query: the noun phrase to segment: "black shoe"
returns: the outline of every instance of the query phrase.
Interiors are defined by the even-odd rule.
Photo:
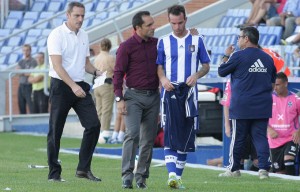
[[[58,178],[53,178],[47,180],[50,182],[63,182],[67,181],[65,180],[60,177]]]
[[[99,182],[101,181],[101,179],[94,176],[91,171],[86,172],[82,171],[76,171],[76,172],[75,176],[79,178],[85,178],[92,181]]]
[[[148,188],[146,184],[144,183],[138,183],[136,184],[137,188],[142,189],[147,189]]]
[[[122,186],[122,188],[127,189],[133,189],[132,181],[128,180],[124,180]]]

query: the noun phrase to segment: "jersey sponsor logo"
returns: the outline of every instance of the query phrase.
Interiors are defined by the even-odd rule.
[[[251,72],[261,72],[265,73],[267,72],[267,68],[265,68],[263,64],[259,58],[256,62],[254,62],[253,66],[252,64],[248,71]]]

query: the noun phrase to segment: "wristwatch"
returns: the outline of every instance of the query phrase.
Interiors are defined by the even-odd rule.
[[[118,96],[115,98],[116,103],[117,102],[119,102],[124,99]]]

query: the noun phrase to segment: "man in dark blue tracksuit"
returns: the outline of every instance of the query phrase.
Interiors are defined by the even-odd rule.
[[[259,165],[259,175],[260,179],[268,178],[268,172],[270,165],[269,160],[269,147],[266,135],[267,131],[268,120],[272,115],[272,92],[276,76],[276,69],[272,58],[258,47],[259,33],[257,29],[253,27],[247,27],[242,29],[238,38],[238,44],[241,50],[233,53],[235,47],[231,46],[227,48],[223,59],[223,63],[218,67],[218,72],[221,77],[224,77],[230,74],[232,90],[231,105],[229,111],[229,116],[232,121],[232,138],[230,147],[228,171],[219,175],[223,177],[236,177],[241,175],[239,170],[242,151],[244,148],[247,135],[249,134],[257,150]]]

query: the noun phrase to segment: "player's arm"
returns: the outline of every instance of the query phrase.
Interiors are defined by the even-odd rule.
[[[204,76],[209,72],[210,68],[209,64],[208,63],[204,63],[203,65],[202,63],[202,66],[200,70],[187,78],[186,83],[188,86],[192,86],[191,87],[196,85],[198,79]]]
[[[276,139],[278,137],[278,133],[271,127],[269,125],[267,129],[267,133],[272,139]]]
[[[157,70],[157,74],[161,83],[165,90],[170,91],[174,89],[174,87],[170,81],[165,75],[164,68],[163,70],[163,65],[158,65]]]
[[[90,74],[94,75],[95,76],[99,76],[103,73],[101,71],[96,69],[91,63],[89,57],[86,57],[85,71]]]
[[[86,94],[84,90],[78,85],[74,82],[64,68],[63,69],[62,62],[62,56],[60,55],[50,55],[50,58],[52,62],[53,66],[53,68],[60,78],[71,88],[73,92],[77,97],[81,97],[82,98],[86,96]]]

